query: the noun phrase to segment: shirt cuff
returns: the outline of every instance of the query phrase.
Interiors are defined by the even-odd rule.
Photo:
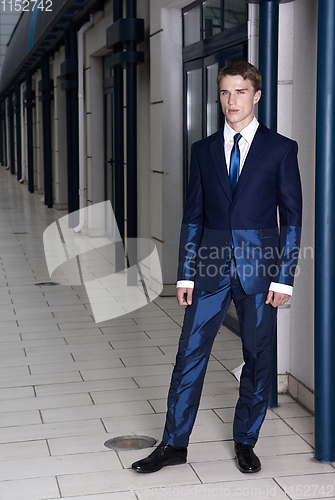
[[[194,283],[193,281],[185,280],[179,280],[181,281],[177,281],[176,288],[194,288]]]
[[[289,285],[273,282],[270,283],[269,291],[272,291],[286,294],[292,296],[293,292],[293,287]]]

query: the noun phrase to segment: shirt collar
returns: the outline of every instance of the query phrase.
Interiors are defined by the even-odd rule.
[[[249,125],[248,125],[240,132],[242,136],[247,142],[250,146],[253,140],[259,125],[259,123],[255,116]],[[224,141],[226,145],[229,141],[233,141],[234,136],[236,135],[236,131],[235,131],[228,125],[226,121],[225,120],[224,131]]]

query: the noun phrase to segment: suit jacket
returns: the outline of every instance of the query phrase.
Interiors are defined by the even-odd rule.
[[[195,287],[212,292],[218,288],[223,273],[227,272],[226,265],[230,259],[232,247],[241,284],[246,294],[263,293],[267,291],[271,282],[293,285],[294,276],[298,258],[301,232],[302,212],[302,201],[301,186],[297,158],[297,143],[272,131],[260,123],[244,164],[234,195],[231,190],[224,152],[223,129],[192,145],[188,195],[181,229],[179,253],[178,280],[191,280],[195,282]]]

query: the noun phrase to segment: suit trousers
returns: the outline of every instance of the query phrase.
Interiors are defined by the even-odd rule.
[[[194,288],[192,304],[186,307],[184,319],[175,366],[173,372],[168,396],[166,421],[162,440],[169,445],[180,447],[187,447],[189,439],[196,417],[209,358],[214,340],[222,324],[232,298],[235,305],[240,326],[244,363],[240,381],[239,396],[236,406],[233,427],[234,441],[254,446],[258,438],[259,432],[267,411],[270,388],[273,343],[277,313],[277,309],[269,304],[265,304],[267,293],[248,295],[244,292],[237,274],[234,258],[227,267],[227,273],[222,276],[218,289],[213,293]]]

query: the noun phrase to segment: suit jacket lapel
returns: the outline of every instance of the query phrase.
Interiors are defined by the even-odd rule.
[[[260,123],[254,138],[251,145],[246,159],[235,191],[234,199],[238,196],[254,170],[263,156],[267,148],[268,141],[267,137],[268,133],[268,129]]]
[[[225,157],[224,150],[223,133],[223,129],[220,129],[215,135],[214,141],[210,143],[210,151],[215,170],[221,185],[225,193],[231,202],[233,198],[229,179]]]

